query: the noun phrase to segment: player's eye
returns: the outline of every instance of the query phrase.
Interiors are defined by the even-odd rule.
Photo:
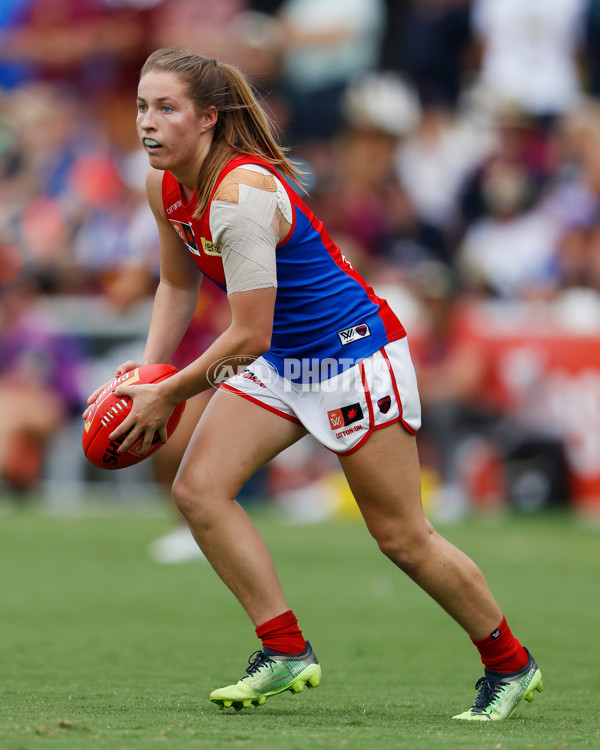
[[[172,107],[168,105],[163,105],[162,110],[167,113],[174,111],[173,107]]]
[[[143,112],[147,111],[147,105],[142,103],[138,103],[137,106],[137,107],[138,112]]]

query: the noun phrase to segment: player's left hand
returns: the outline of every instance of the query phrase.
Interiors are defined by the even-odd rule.
[[[167,424],[176,404],[171,402],[160,383],[157,384],[139,384],[118,386],[113,393],[117,396],[126,396],[132,399],[131,411],[126,419],[110,435],[110,440],[116,440],[125,436],[118,453],[124,453],[142,437],[142,444],[138,452],[142,456],[146,454],[152,446],[156,433],[163,444],[167,442]]]

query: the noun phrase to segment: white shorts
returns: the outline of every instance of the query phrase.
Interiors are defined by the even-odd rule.
[[[343,455],[352,453],[364,444],[373,431],[399,421],[410,433],[415,434],[421,426],[421,410],[416,378],[406,337],[389,344],[349,369],[331,378],[313,383],[292,382],[278,373],[273,366],[261,357],[244,370],[225,381],[220,387],[237,394],[287,419],[302,425],[320,442],[331,451]]]

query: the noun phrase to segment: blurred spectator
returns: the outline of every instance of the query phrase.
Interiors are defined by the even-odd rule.
[[[556,170],[553,188],[548,197],[547,204],[552,216],[561,228],[558,259],[562,288],[580,287],[600,291],[600,106],[597,102],[589,101],[578,110],[564,118],[560,130],[561,168]]]
[[[466,289],[487,296],[498,296],[510,299],[553,295],[560,285],[557,257],[557,249],[561,228],[546,200],[556,166],[551,142],[537,126],[535,119],[520,108],[496,102],[490,114],[495,136],[492,149],[466,182],[460,201],[464,233],[456,251],[456,265]]]
[[[461,93],[471,39],[470,0],[407,0],[399,12],[396,7],[398,3],[390,3],[394,10],[390,14],[386,45],[382,61],[383,67],[399,71],[409,79],[416,88],[423,104],[446,108],[451,110],[455,108]]]
[[[289,122],[289,106],[282,89],[281,70],[283,55],[283,31],[280,23],[273,16],[263,12],[253,11],[245,11],[236,15],[228,24],[227,31],[232,47],[228,61],[241,69],[250,79],[254,85],[256,94],[280,136],[284,134]]]
[[[278,13],[284,32],[283,80],[291,110],[288,138],[295,146],[325,142],[336,134],[340,125],[340,103],[345,90],[350,82],[377,68],[385,21],[385,7],[382,0],[285,0]]]
[[[340,132],[328,146],[329,162],[321,160],[315,170],[315,181],[309,200],[318,216],[326,223],[333,238],[360,272],[372,277],[392,259],[394,243],[416,239],[419,232],[418,218],[394,170],[394,156],[399,141],[414,128],[419,116],[418,102],[412,89],[392,72],[368,74],[349,85],[340,102],[342,122]]]
[[[460,200],[467,183],[467,179],[490,152],[495,142],[489,128],[483,128],[469,118],[464,117],[445,107],[429,104],[422,106],[419,126],[401,142],[395,156],[398,175],[422,221],[426,243],[432,257],[448,262],[452,262],[454,239],[459,227],[458,221]]]
[[[541,203],[531,204],[530,186],[527,173],[521,165],[499,160],[489,166],[483,178],[482,188],[487,215],[475,221],[467,230],[456,260],[465,286],[471,290],[487,295],[516,299],[553,295],[560,281],[556,256],[559,230]]]
[[[68,419],[80,410],[82,396],[79,382],[83,353],[79,343],[59,328],[46,311],[42,312],[37,306],[43,287],[43,280],[25,272],[10,287],[0,289],[0,409],[2,416],[0,423],[0,482],[4,482],[10,490],[21,492],[35,489],[42,478],[47,446],[52,437],[58,434]]]
[[[14,243],[26,264],[54,276],[59,288],[67,288],[74,269],[70,249],[72,203],[67,200],[69,175],[78,155],[90,145],[83,124],[83,118],[78,117],[78,102],[72,95],[56,90],[52,85],[33,84],[7,95],[4,100],[5,121],[8,136],[4,152],[0,157],[0,239]]]
[[[204,55],[228,59],[235,53],[235,44],[228,30],[231,22],[242,11],[246,9],[246,0],[166,0],[157,6],[152,15],[151,45],[153,50],[160,47],[179,46],[189,48]]]
[[[115,144],[130,147],[135,140],[135,129],[131,127],[131,118],[135,110],[131,98],[136,86],[140,67],[147,55],[152,21],[152,2],[114,2],[110,0],[23,0],[18,22],[4,37],[0,46],[0,63],[10,67],[28,71],[25,80],[31,83],[50,83],[79,97],[78,105],[81,109],[91,113],[96,121],[103,124]]]
[[[134,151],[120,166],[106,155],[92,153],[78,160],[70,175],[70,188],[79,207],[80,215],[73,237],[74,258],[80,274],[79,282],[84,290],[103,294],[116,310],[124,310],[153,294],[158,280],[158,253],[156,233],[151,213],[146,204],[143,175],[139,173],[138,153],[145,160],[145,153]],[[127,174],[128,167],[133,174]]]
[[[600,0],[587,0],[587,7],[584,22],[584,35],[585,47],[584,72],[586,88],[589,94],[595,98],[600,97]]]
[[[487,171],[499,162],[512,165],[525,173],[528,186],[528,205],[532,205],[538,199],[553,176],[556,165],[553,160],[550,142],[537,125],[535,119],[518,105],[503,101],[477,101],[472,105],[475,110],[479,110],[479,117],[485,124],[492,136],[491,146],[481,161],[471,173],[463,188],[460,210],[463,218],[467,224],[485,216],[490,210],[484,194],[483,184],[486,178]]]
[[[51,85],[35,84],[12,95],[7,102],[12,139],[0,165],[4,164],[4,178],[0,184],[0,236],[16,245],[28,265],[45,273],[47,279],[53,278],[55,293],[79,293],[104,291],[118,307],[125,307],[149,294],[156,279],[156,241],[145,205],[143,175],[136,185],[128,184],[121,173],[135,157],[118,154],[100,126],[78,113],[77,100]]]
[[[131,78],[122,79],[129,60],[136,59],[143,36],[143,28],[136,11],[123,7],[112,7],[100,0],[19,0],[15,7],[9,3],[6,18],[7,27],[3,35],[0,47],[0,59],[4,64],[27,67],[29,81],[52,81],[73,86],[83,94],[131,85]]]
[[[587,225],[573,226],[566,231],[560,243],[560,255],[559,259],[563,288],[570,288],[590,289],[600,294],[600,217]]]
[[[574,108],[577,104],[581,90],[578,69],[578,57],[583,41],[583,16],[587,0],[526,0],[472,0],[474,33],[481,44],[480,56],[481,62],[479,82],[492,97],[517,103],[525,112],[540,118],[553,118]]]
[[[281,26],[272,16],[254,11],[246,11],[237,14],[230,22],[227,27],[227,32],[233,47],[230,54],[230,59],[248,75],[255,86],[259,89],[259,93],[268,94],[271,86],[277,85],[277,81],[280,75],[282,60],[282,45],[283,39]]]

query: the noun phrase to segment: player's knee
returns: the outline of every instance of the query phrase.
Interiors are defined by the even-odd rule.
[[[199,464],[179,471],[172,486],[172,495],[174,503],[179,511],[188,521],[196,523],[202,522],[209,523],[212,517],[230,505],[236,494],[237,487],[232,487],[225,477],[219,476],[209,467],[204,467]]]
[[[415,529],[385,530],[375,537],[381,551],[402,570],[409,575],[413,576],[428,553],[428,544],[434,532],[430,524]]]
[[[203,481],[196,476],[192,477],[185,473],[177,475],[172,487],[172,496],[175,504],[180,513],[188,520],[195,518],[200,511],[202,505],[203,499],[210,495],[210,489],[207,485],[207,482]]]
[[[191,509],[192,497],[189,491],[189,487],[180,478],[176,478],[172,486],[171,494],[175,505],[180,512],[186,519],[189,518],[190,511]]]

